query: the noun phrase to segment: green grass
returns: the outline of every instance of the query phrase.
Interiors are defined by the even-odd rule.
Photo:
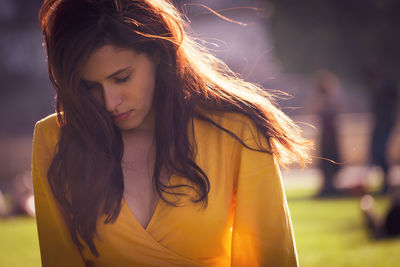
[[[35,219],[27,217],[17,217],[13,218],[0,220],[0,267],[35,267],[40,266],[39,244],[38,243]]]
[[[312,199],[313,192],[309,190],[295,191],[288,191],[288,200],[291,212],[297,246],[300,265],[305,267],[318,266],[328,267],[357,266],[370,267],[385,266],[399,266],[400,258],[400,239],[387,240],[383,241],[374,241],[370,239],[364,227],[364,223],[362,215],[359,208],[359,198],[352,198],[321,200]],[[378,209],[383,213],[387,205],[387,201],[382,198],[377,198]]]
[[[362,267],[400,266],[400,239],[388,240],[376,242],[369,239],[364,227],[362,218],[359,208],[359,198],[352,198],[329,200],[316,200],[311,198],[313,190],[289,190],[287,194],[293,222],[300,264],[303,267],[312,267],[316,266],[329,267],[364,266]],[[18,217],[13,219],[0,220],[0,267],[40,266],[40,259],[34,219]],[[382,212],[387,206],[385,198],[378,198],[377,204]]]

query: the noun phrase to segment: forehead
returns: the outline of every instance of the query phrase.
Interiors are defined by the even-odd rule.
[[[120,48],[110,45],[106,45],[92,52],[87,60],[84,65],[82,73],[82,77],[86,80],[93,81],[97,81],[103,79],[118,70],[129,67],[135,64],[137,58],[139,54],[132,49]]]

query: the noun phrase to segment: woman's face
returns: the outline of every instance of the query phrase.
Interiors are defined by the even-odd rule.
[[[115,123],[121,130],[142,129],[152,129],[154,126],[154,114],[152,106],[153,98],[155,87],[155,65],[152,59],[144,53],[138,53],[130,49],[123,49],[110,45],[106,45],[92,52],[84,67],[82,75],[82,81],[86,85],[97,100],[104,104],[105,108],[111,113]]]

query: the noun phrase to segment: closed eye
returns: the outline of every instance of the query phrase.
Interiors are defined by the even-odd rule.
[[[114,81],[117,83],[123,83],[127,82],[130,78],[130,75],[127,76],[122,78],[114,78]]]

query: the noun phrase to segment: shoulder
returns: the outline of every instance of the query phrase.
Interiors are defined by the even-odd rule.
[[[39,194],[43,193],[42,182],[42,178],[46,184],[45,178],[47,175],[47,171],[49,167],[56,152],[56,148],[58,141],[60,133],[59,128],[57,122],[57,118],[56,114],[52,114],[38,121],[35,126],[33,139],[32,154],[32,174],[34,183],[35,193],[36,197]]]
[[[45,145],[49,147],[54,147],[58,141],[60,134],[60,129],[57,120],[57,114],[54,113],[38,121],[35,126],[34,135],[34,143],[40,143],[41,146]]]
[[[244,114],[237,112],[205,112],[202,114],[213,122],[213,123],[199,119],[195,119],[195,125],[207,131],[216,131],[230,138],[236,139],[236,138],[240,139],[243,143],[252,148],[258,148],[265,149],[269,150],[268,142],[265,134],[260,131],[253,120],[248,116]],[[217,125],[213,125],[214,122]]]
[[[247,116],[243,114],[236,112],[203,112],[202,115],[219,126],[230,131],[232,131],[236,134],[242,135],[245,131],[254,131],[256,128],[254,122]],[[203,127],[211,127],[213,124],[200,118],[195,118],[195,123]]]
[[[59,128],[58,125],[57,119],[57,115],[58,114],[54,113],[47,116],[40,120],[36,123],[36,127],[38,127],[40,124],[40,127],[47,129],[52,129],[54,130]]]

